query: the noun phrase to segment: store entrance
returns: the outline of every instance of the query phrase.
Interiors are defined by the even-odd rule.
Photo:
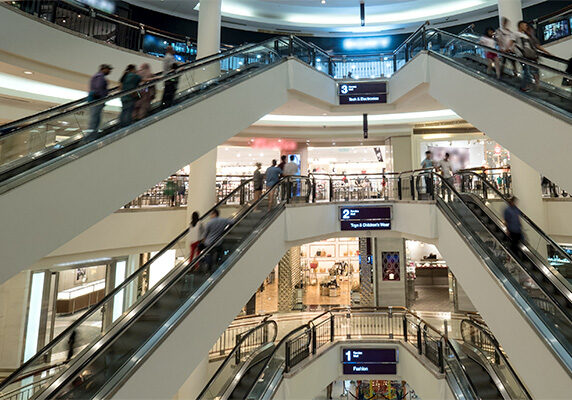
[[[452,311],[453,306],[450,285],[451,278],[447,264],[442,258],[436,247],[432,244],[411,240],[406,240],[407,277],[406,296],[408,308],[418,311],[425,311],[448,312]]]

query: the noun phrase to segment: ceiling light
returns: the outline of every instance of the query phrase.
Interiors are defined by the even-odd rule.
[[[321,0],[321,4],[326,4],[326,0]]]
[[[24,71],[24,74],[29,75],[33,74],[33,72],[29,71]]]

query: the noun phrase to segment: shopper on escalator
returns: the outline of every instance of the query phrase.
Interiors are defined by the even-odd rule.
[[[199,213],[196,211],[192,213],[192,214],[188,232],[189,241],[190,243],[190,256],[189,260],[192,261],[195,257],[199,255],[200,251],[200,247],[199,247],[201,240],[204,236],[204,229],[203,225],[200,221]]]
[[[495,38],[499,46],[499,48],[502,52],[510,54],[514,54],[514,48],[515,42],[514,33],[509,29],[510,21],[508,18],[504,17],[501,20],[501,26],[496,30],[495,34]],[[500,61],[500,77],[504,74],[505,67],[507,62],[511,63],[512,67],[512,74],[515,78],[517,75],[517,69],[515,60],[507,57],[503,56]]]
[[[91,77],[90,82],[88,98],[88,101],[93,101],[101,99],[108,95],[108,82],[106,78],[113,68],[111,65],[106,64],[102,64],[96,74]],[[90,115],[88,127],[88,133],[97,133],[98,131],[101,120],[101,116],[105,103],[99,105],[90,107]]]
[[[179,80],[179,76],[174,76],[169,79],[165,80],[165,84],[164,89],[162,100],[162,105],[165,109],[173,105],[174,100],[177,90]],[[176,73],[177,67],[178,69],[178,65],[176,62],[171,65],[171,72],[172,74]]]
[[[269,211],[273,206],[274,201],[276,194],[276,189],[272,190],[273,187],[279,182],[282,172],[282,171],[277,165],[277,161],[273,158],[271,167],[268,168],[265,173],[267,190],[270,190],[268,202],[269,201],[268,207],[269,205]]]
[[[256,169],[253,174],[254,197],[255,202],[260,199],[262,193],[264,180],[264,177],[261,171],[261,164],[262,163],[258,162],[254,165],[256,165]]]
[[[139,100],[139,92],[133,92],[121,97],[122,109],[120,116],[120,126],[124,127],[128,125],[132,122],[133,111],[137,100]],[[120,80],[121,86],[121,90],[124,91],[134,89],[138,86],[142,78],[136,74],[136,66],[133,64],[129,64],[123,74]]]
[[[504,218],[505,224],[508,230],[511,243],[510,248],[515,253],[519,250],[519,245],[523,240],[522,227],[520,217],[521,219],[521,213],[516,204],[518,199],[514,196],[508,199],[508,207],[504,211]]]
[[[487,50],[485,56],[488,64],[487,67],[487,74],[490,74],[494,67],[497,79],[501,78],[500,77],[500,64],[498,56],[496,52]],[[492,48],[496,48],[496,43],[494,39],[495,32],[492,27],[487,27],[485,33],[481,38],[479,42],[483,45]]]
[[[210,219],[207,223],[204,229],[204,235],[203,242],[204,248],[208,249],[211,245],[215,244],[231,223],[232,221],[227,218],[221,218],[218,210],[214,209],[210,215]],[[211,249],[205,258],[210,272],[213,272],[217,265],[218,265],[223,254],[223,248],[222,243],[219,243]]]

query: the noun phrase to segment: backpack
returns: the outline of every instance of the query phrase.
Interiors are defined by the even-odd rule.
[[[536,49],[534,45],[531,40],[527,37],[519,37],[517,47],[521,53],[523,57],[529,59],[533,60],[537,60],[538,58],[538,54]]]

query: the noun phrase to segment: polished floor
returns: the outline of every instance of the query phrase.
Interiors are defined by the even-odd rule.
[[[449,288],[446,286],[422,286],[416,285],[415,290],[417,293],[417,297],[410,306],[410,309],[420,311],[449,312],[453,311],[453,306],[449,297]]]

